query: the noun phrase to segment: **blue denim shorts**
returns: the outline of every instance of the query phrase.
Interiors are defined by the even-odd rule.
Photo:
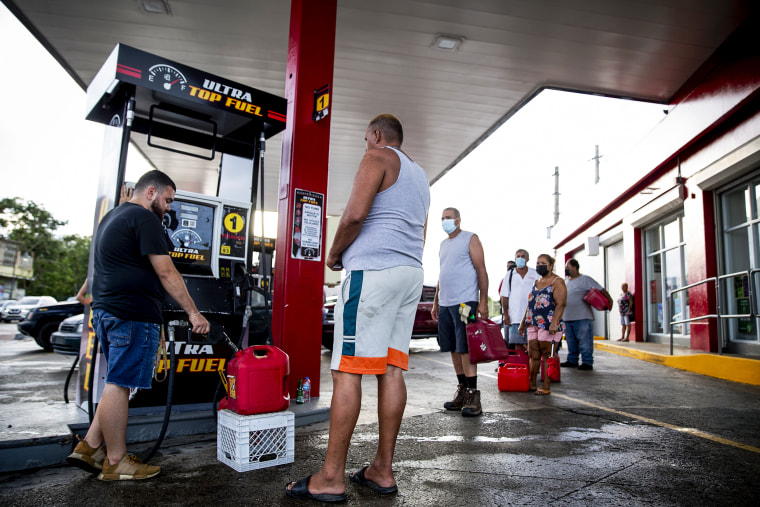
[[[465,323],[461,320],[459,312],[459,305],[453,306],[439,306],[438,326],[439,334],[439,344],[441,352],[453,352],[465,354],[468,353],[468,344]],[[471,301],[466,303],[473,311],[477,311],[478,301]]]
[[[93,309],[93,327],[107,362],[106,383],[112,384],[127,388],[151,389],[154,365],[160,339],[160,324],[153,323],[123,320],[101,309]]]
[[[508,328],[508,339],[510,344],[527,344],[527,333],[525,332],[521,336],[518,331],[519,329],[519,324],[511,324]]]

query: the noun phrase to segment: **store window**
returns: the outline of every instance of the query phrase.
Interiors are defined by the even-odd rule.
[[[654,338],[658,335],[670,335],[670,322],[689,319],[688,291],[676,293],[671,304],[669,297],[671,291],[686,285],[686,268],[685,244],[683,236],[683,213],[668,218],[650,227],[645,230],[646,274],[647,327],[648,335]],[[673,328],[674,334],[683,336],[689,334],[689,324],[676,324]]]
[[[760,193],[760,176],[756,176],[751,180],[720,194],[720,217],[722,241],[722,262],[724,275],[734,275],[723,280],[721,293],[722,314],[741,315],[752,313],[751,293],[753,293],[751,285],[755,288],[759,287],[760,265],[760,220],[758,216]],[[750,317],[736,317],[723,320],[729,343],[758,344],[758,319]]]

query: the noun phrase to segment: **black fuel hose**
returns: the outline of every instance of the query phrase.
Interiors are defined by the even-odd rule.
[[[176,355],[174,343],[174,325],[188,324],[181,322],[173,325],[170,321],[168,327],[170,327],[168,347],[169,345],[170,353],[169,365],[167,366],[168,374],[168,380],[167,395],[165,411],[161,429],[157,438],[153,446],[141,461],[148,462],[155,454],[163,442],[168,426],[171,414],[174,385],[174,377],[176,365]]]
[[[94,418],[95,410],[93,398],[94,382],[98,350],[99,342],[97,338],[95,338],[93,343],[92,354],[90,362],[90,369],[88,381],[88,412],[89,422],[91,425]]]
[[[63,388],[64,393],[64,400],[67,405],[69,403],[68,394],[68,389],[72,375],[78,364],[79,360],[79,354],[78,352],[70,368]]]

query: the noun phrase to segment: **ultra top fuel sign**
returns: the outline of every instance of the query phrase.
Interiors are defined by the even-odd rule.
[[[234,154],[237,143],[251,144],[252,132],[264,132],[267,138],[285,129],[287,101],[283,98],[119,43],[87,89],[87,119],[107,124],[114,114],[122,114],[124,96],[134,94],[136,98],[134,130],[145,134],[151,126],[147,123],[150,107],[158,105],[165,110],[192,111],[194,118],[215,124],[218,129],[215,135],[229,141],[222,152]],[[239,156],[251,157],[249,152]]]

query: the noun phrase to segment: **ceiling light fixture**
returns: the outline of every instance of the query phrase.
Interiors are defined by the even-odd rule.
[[[447,35],[443,34],[436,34],[433,41],[432,45],[437,48],[442,50],[451,51],[458,50],[462,44],[465,38],[460,36]]]
[[[162,14],[171,15],[171,10],[169,5],[168,0],[141,0],[138,2],[141,9],[145,12],[151,14]]]

